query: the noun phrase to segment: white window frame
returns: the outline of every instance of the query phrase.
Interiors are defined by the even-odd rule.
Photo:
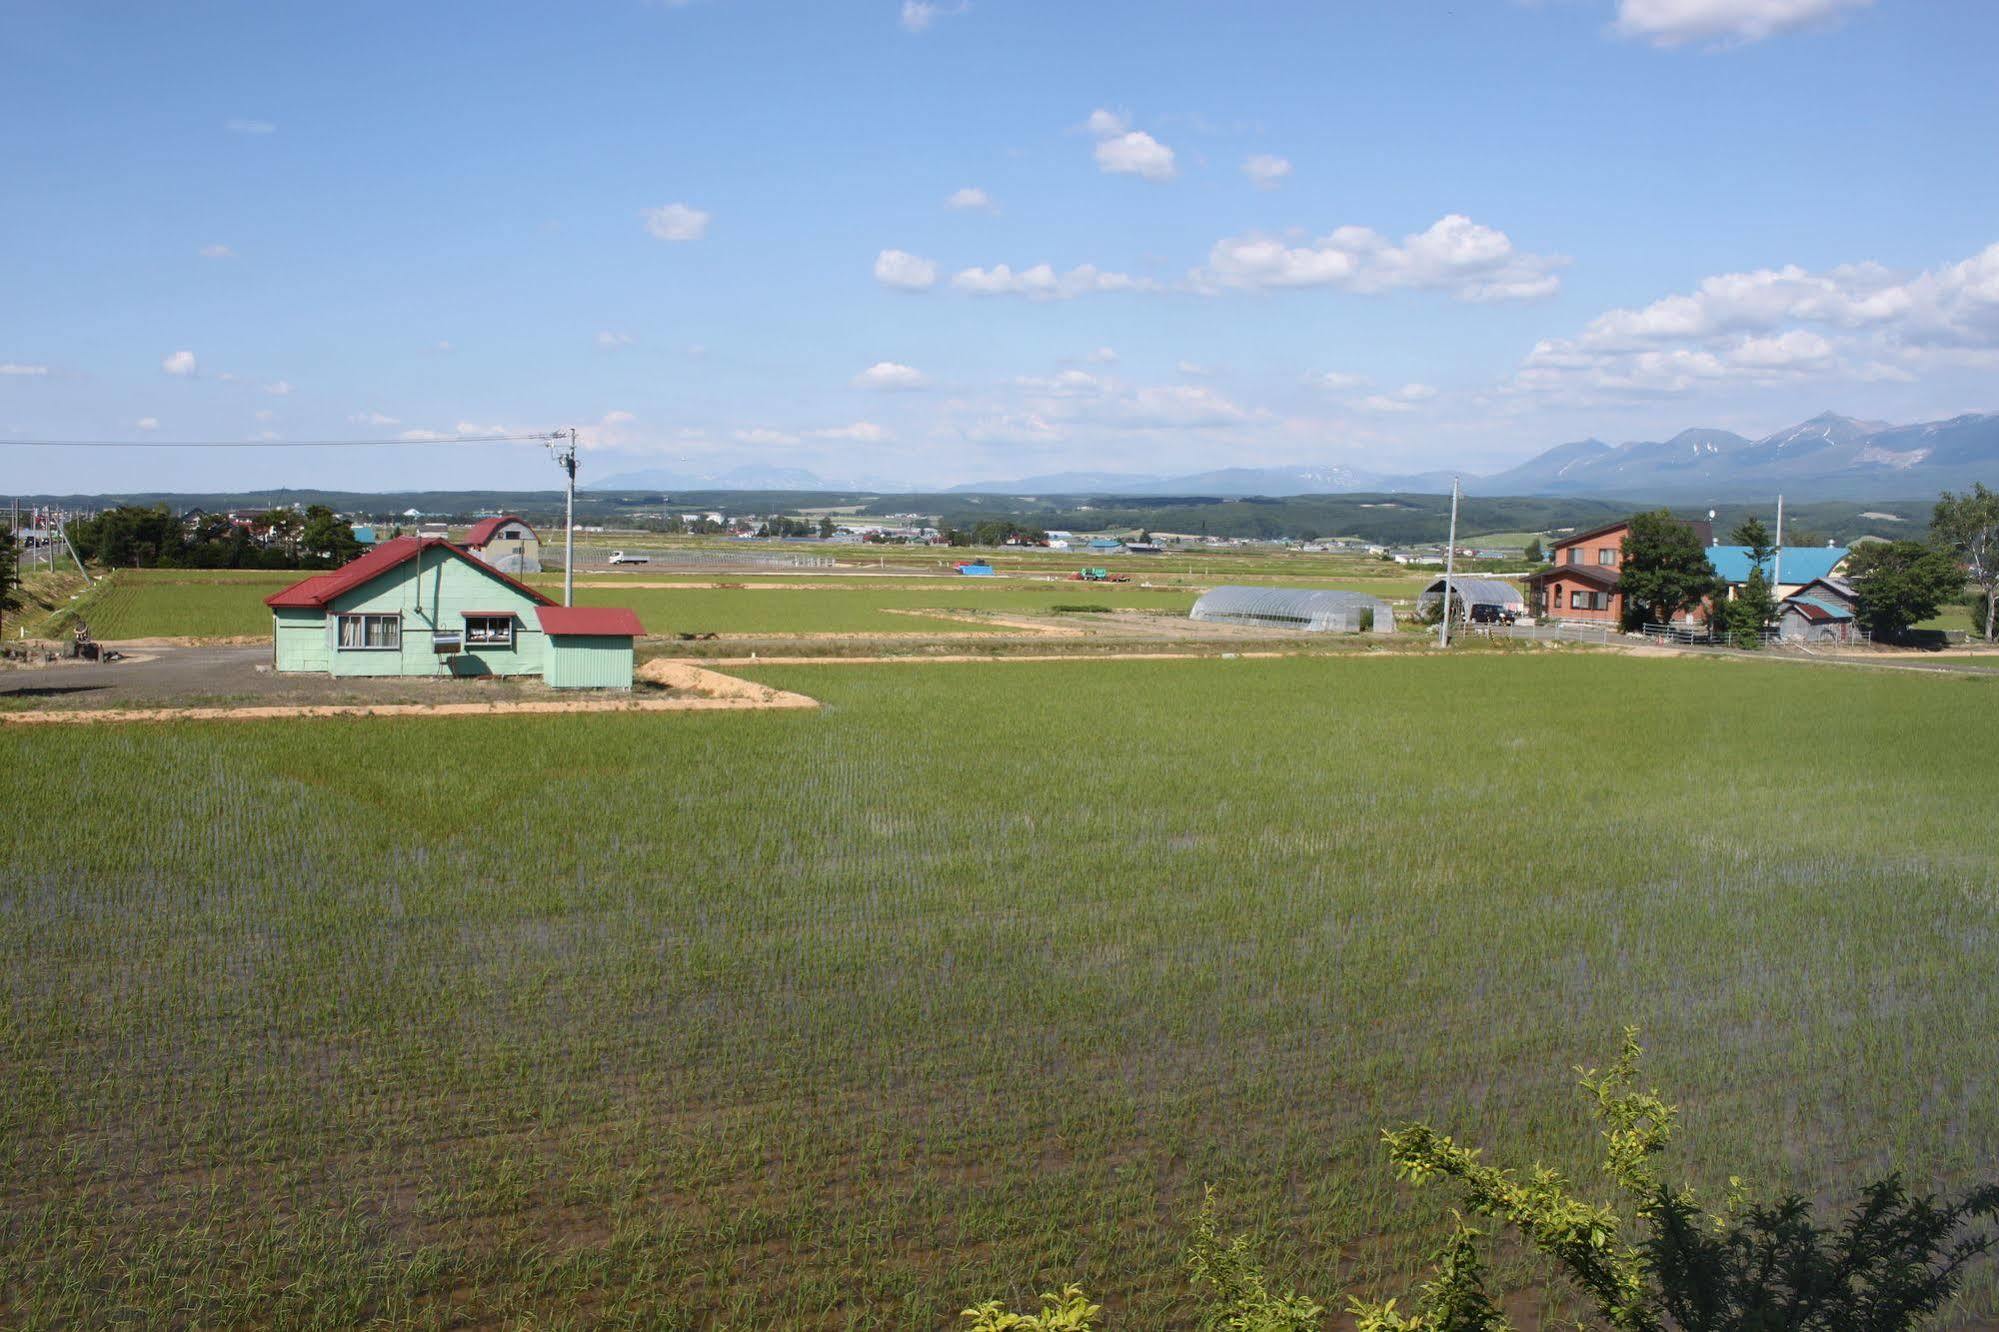
[[[515,616],[510,613],[502,615],[482,615],[468,614],[463,616],[464,644],[466,648],[493,648],[512,649],[515,641]],[[505,626],[505,639],[493,639],[474,636],[473,625],[475,621],[486,623],[499,622]]]
[[[334,645],[337,652],[400,652],[402,644],[402,617],[400,613],[353,612],[337,614],[334,618]],[[391,622],[395,625],[394,640],[392,644],[368,644],[368,624],[370,620]],[[347,643],[342,629],[348,620],[360,621],[361,625],[360,635],[362,642],[355,644]]]

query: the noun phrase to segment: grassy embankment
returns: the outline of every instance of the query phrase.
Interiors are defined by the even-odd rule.
[[[1712,1185],[1731,1172],[1819,1192],[1899,1166],[1921,1184],[1966,1182],[1998,1161],[1999,885],[1989,819],[1999,734],[1992,682],[1736,663],[1544,654],[1417,660],[797,667],[757,674],[825,700],[820,713],[203,725],[0,733],[0,798],[21,807],[60,787],[85,821],[23,820],[0,854],[0,1321],[10,1326],[627,1323],[668,1326],[946,1328],[966,1302],[1083,1280],[1127,1328],[1177,1327],[1187,1312],[1177,1254],[1204,1183],[1219,1184],[1230,1221],[1268,1232],[1275,1277],[1321,1293],[1407,1281],[1441,1200],[1395,1186],[1375,1134],[1411,1117],[1580,1170],[1590,1146],[1566,1068],[1610,1056],[1619,1024],[1639,1021],[1689,1129],[1678,1159]],[[1999,1309],[1988,1267],[1969,1307]]]

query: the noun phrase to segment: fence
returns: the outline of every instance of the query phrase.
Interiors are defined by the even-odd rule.
[[[1461,636],[1469,634],[1501,639],[1550,642],[1558,641],[1608,644],[1618,634],[1611,625],[1574,622],[1554,622],[1537,624],[1477,625],[1461,626],[1456,632]]]

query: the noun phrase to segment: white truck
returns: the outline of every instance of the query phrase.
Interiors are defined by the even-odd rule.
[[[649,556],[642,553],[629,553],[619,549],[611,554],[608,561],[609,565],[642,565],[649,564]]]

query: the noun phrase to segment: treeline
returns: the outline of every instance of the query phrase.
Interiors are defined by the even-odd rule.
[[[68,535],[81,559],[107,567],[150,567],[220,569],[304,569],[337,567],[362,552],[351,526],[323,505],[311,505],[300,512],[285,507],[237,520],[221,514],[200,514],[184,519],[163,506],[121,505],[69,524]]]
[[[937,530],[946,544],[956,547],[981,546],[1001,546],[1011,542],[1030,545],[1044,545],[1047,539],[1045,529],[1009,520],[985,519],[959,525],[940,521]]]

